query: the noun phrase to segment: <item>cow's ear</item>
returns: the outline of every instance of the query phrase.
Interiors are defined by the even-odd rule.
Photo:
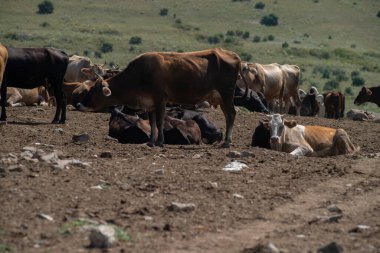
[[[370,89],[366,88],[366,92],[368,96],[371,96],[372,95],[372,91]]]
[[[289,120],[284,120],[284,125],[285,125],[290,128],[292,128],[296,126],[297,124],[298,123],[294,120],[287,121]]]
[[[103,87],[102,90],[104,96],[110,96],[112,94],[111,90],[107,87]]]
[[[269,129],[269,121],[267,120],[262,120],[264,121],[260,121],[260,124],[266,128],[267,129]]]
[[[90,75],[91,73],[91,69],[89,68],[83,68],[82,67],[81,72],[86,75]]]

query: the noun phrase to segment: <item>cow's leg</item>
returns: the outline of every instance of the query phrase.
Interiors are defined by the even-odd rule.
[[[224,142],[221,147],[224,148],[229,148],[232,142],[232,130],[235,118],[236,112],[235,107],[233,101],[233,92],[229,93],[231,94],[223,94],[222,97],[223,100],[221,104],[221,108],[224,114],[226,121],[226,131],[225,138]]]
[[[156,143],[157,146],[163,147],[164,141],[163,127],[164,123],[165,111],[165,104],[161,104],[158,106],[156,106],[156,124],[158,131],[158,137]]]
[[[17,107],[24,106],[20,103],[16,103],[19,102],[22,98],[22,96],[16,88],[15,90],[14,88],[13,93],[7,100],[6,105],[13,107]]]
[[[157,132],[155,131],[157,130],[156,125],[156,113],[151,111],[151,112],[148,113],[149,121],[151,129],[150,138],[148,145],[152,147],[154,146],[155,142],[155,137]]]
[[[298,147],[290,153],[291,155],[298,156],[305,156],[311,153],[312,151],[306,148],[302,147]]]
[[[54,124],[63,124],[65,123],[66,115],[66,99],[62,89],[62,85],[61,81],[54,80],[51,84],[53,91],[55,95],[56,101],[56,112],[54,118],[52,122]]]
[[[0,89],[1,105],[1,111],[0,124],[5,124],[6,122],[6,110],[5,105],[6,107],[6,101],[7,93],[6,84],[5,86],[3,82]]]

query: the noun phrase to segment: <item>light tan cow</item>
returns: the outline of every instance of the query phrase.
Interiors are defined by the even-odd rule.
[[[262,121],[265,128],[269,129],[270,133],[270,143],[271,149],[289,153],[296,156],[315,156],[320,157],[355,153],[360,148],[354,146],[345,130],[341,129],[336,129],[320,126],[305,126],[297,124],[295,120],[288,121],[282,118],[281,114],[275,114],[270,116],[270,120]]]
[[[282,101],[284,100],[285,104],[284,112],[288,113],[291,103],[291,97],[296,104],[297,115],[300,115],[300,109],[301,101],[298,95],[300,71],[299,67],[295,65],[287,65],[289,64],[282,65],[275,63],[263,65],[258,63],[248,63],[244,62],[242,65],[242,69],[249,68],[248,74],[245,76],[248,82],[248,87],[258,92],[263,92],[265,98],[268,102],[270,110],[274,111],[276,99],[279,99],[280,113],[283,111],[283,105]],[[238,80],[237,85],[242,88],[242,82]],[[247,71],[242,72],[247,73]]]
[[[102,65],[94,64],[91,61],[88,57],[81,56],[75,55],[73,55],[69,57],[69,63],[64,77],[64,81],[67,82],[83,82],[90,79],[95,79],[97,78],[96,73],[103,75],[104,70]]]
[[[7,61],[8,57],[8,52],[5,46],[3,46],[0,42],[0,86],[1,86],[3,79],[3,77]]]
[[[6,104],[9,106],[13,107],[26,106],[41,105],[45,106],[49,100],[49,96],[47,90],[42,86],[39,87],[31,89],[26,89],[10,87],[7,87],[7,100]]]

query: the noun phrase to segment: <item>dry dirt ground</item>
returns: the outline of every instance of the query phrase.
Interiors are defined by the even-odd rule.
[[[256,245],[272,243],[282,252],[316,252],[320,248],[332,242],[339,244],[345,252],[380,252],[380,123],[301,117],[291,117],[302,123],[344,128],[350,135],[354,144],[359,145],[361,149],[356,155],[324,158],[294,157],[288,154],[257,148],[250,147],[252,132],[263,115],[240,111],[236,118],[233,137],[234,145],[231,149],[219,149],[217,145],[149,147],[145,145],[132,145],[120,144],[107,137],[109,113],[87,114],[75,111],[69,111],[66,125],[50,125],[55,109],[36,107],[8,108],[8,124],[0,127],[0,252],[220,252],[261,252],[254,249]],[[117,229],[119,241],[109,249],[89,249],[89,224],[111,224]],[[40,160],[23,158],[24,147],[35,147],[50,155],[56,149],[60,159],[77,159],[89,165],[73,165],[60,169]],[[223,171],[224,167],[233,160],[227,156],[230,151],[248,151],[254,155],[235,159],[249,166],[238,172]],[[219,109],[206,111],[206,115],[219,127],[225,128],[223,114]],[[195,204],[195,209],[175,212],[168,209],[172,202]],[[79,144],[72,141],[73,134],[89,133],[90,140]],[[109,151],[113,158],[101,158],[100,153]],[[326,208],[334,204],[341,212]],[[355,229],[358,225],[368,225],[368,229]]]

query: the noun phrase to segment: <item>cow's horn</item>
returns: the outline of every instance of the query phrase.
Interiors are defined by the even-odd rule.
[[[95,75],[103,81],[104,80],[102,76],[96,71],[95,72],[94,71]]]

